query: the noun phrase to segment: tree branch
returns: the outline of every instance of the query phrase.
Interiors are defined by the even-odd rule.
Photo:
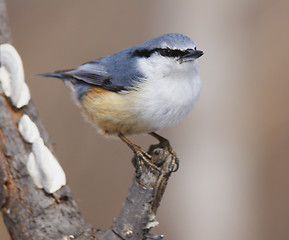
[[[167,184],[171,172],[169,170],[173,163],[173,157],[170,153],[169,149],[160,145],[161,144],[151,146],[149,152],[152,156],[152,161],[160,166],[160,171],[145,165],[141,165],[142,172],[137,172],[133,178],[132,183],[122,208],[119,216],[110,229],[106,230],[99,230],[94,228],[83,219],[72,196],[70,189],[67,185],[63,186],[60,190],[50,194],[39,188],[35,185],[27,169],[27,165],[28,157],[32,150],[32,144],[24,140],[19,131],[18,126],[19,119],[25,114],[35,123],[46,146],[53,152],[51,143],[43,125],[38,117],[33,102],[30,100],[28,104],[21,108],[15,108],[9,98],[5,96],[4,92],[0,91],[0,207],[4,220],[12,239],[20,239],[27,240],[35,239],[39,240],[44,239],[84,239],[114,240],[127,239],[140,240],[149,238],[156,239],[161,239],[161,235],[149,235],[149,229],[157,224],[154,218]],[[10,37],[4,0],[0,0],[0,44],[10,42]],[[133,161],[138,162],[139,158]]]

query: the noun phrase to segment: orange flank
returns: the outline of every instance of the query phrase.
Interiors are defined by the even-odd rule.
[[[128,135],[147,132],[142,123],[139,119],[139,110],[135,108],[134,104],[135,95],[135,91],[131,91],[127,92],[125,91],[116,93],[104,89],[99,87],[93,87],[86,92],[81,101],[81,105],[84,111],[85,116],[87,117],[90,122],[104,133],[110,135],[115,135],[119,133],[126,135]]]

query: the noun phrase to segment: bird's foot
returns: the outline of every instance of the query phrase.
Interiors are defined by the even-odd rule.
[[[167,173],[176,172],[178,170],[179,166],[179,160],[176,154],[176,153],[171,146],[169,141],[165,138],[154,132],[148,133],[159,141],[159,146],[162,148],[166,149],[172,156],[172,163],[167,172]]]
[[[135,158],[133,159],[133,163],[136,169],[137,175],[140,176],[144,170],[144,166],[148,167],[154,170],[159,172],[161,174],[162,172],[158,166],[151,161],[152,160],[152,156],[149,154],[139,146],[133,143],[122,134],[119,134],[120,139],[126,143],[131,149],[134,153],[135,154]]]
[[[161,174],[162,172],[160,168],[154,163],[152,161],[152,156],[149,154],[147,152],[137,145],[134,144],[134,148],[133,151],[135,155],[135,158],[133,159],[133,163],[136,169],[137,174],[138,176],[141,175],[144,170],[144,166],[148,167],[155,171],[157,171]]]

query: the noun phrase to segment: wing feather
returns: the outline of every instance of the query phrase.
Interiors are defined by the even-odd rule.
[[[75,81],[76,83],[80,83],[99,87],[103,88],[107,90],[117,92],[122,90],[126,90],[126,86],[118,85],[120,84],[115,84],[112,77],[107,70],[105,66],[101,65],[98,61],[94,61],[83,64],[75,69],[69,70],[58,71],[54,73],[41,74],[41,76],[48,77],[53,77],[62,79],[67,80]]]

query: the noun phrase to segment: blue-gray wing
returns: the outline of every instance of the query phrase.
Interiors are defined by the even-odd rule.
[[[54,74],[60,74],[59,78],[68,79],[74,81],[77,83],[82,84],[87,84],[93,86],[97,86],[103,88],[107,90],[116,92],[119,91],[124,90],[127,88],[126,87],[114,82],[113,80],[113,76],[107,71],[106,67],[98,63],[98,61],[94,61],[82,65],[74,69],[66,71],[59,71]]]
[[[143,78],[142,74],[137,70],[136,65],[136,61],[132,57],[132,48],[130,48],[119,52],[110,56],[86,63],[74,69],[65,71],[58,71],[54,73],[47,74],[43,74],[40,76],[53,77],[68,80],[75,82],[77,86],[81,88],[85,88],[90,86],[95,86],[100,87],[107,90],[117,92],[119,91],[132,89],[139,80]]]

